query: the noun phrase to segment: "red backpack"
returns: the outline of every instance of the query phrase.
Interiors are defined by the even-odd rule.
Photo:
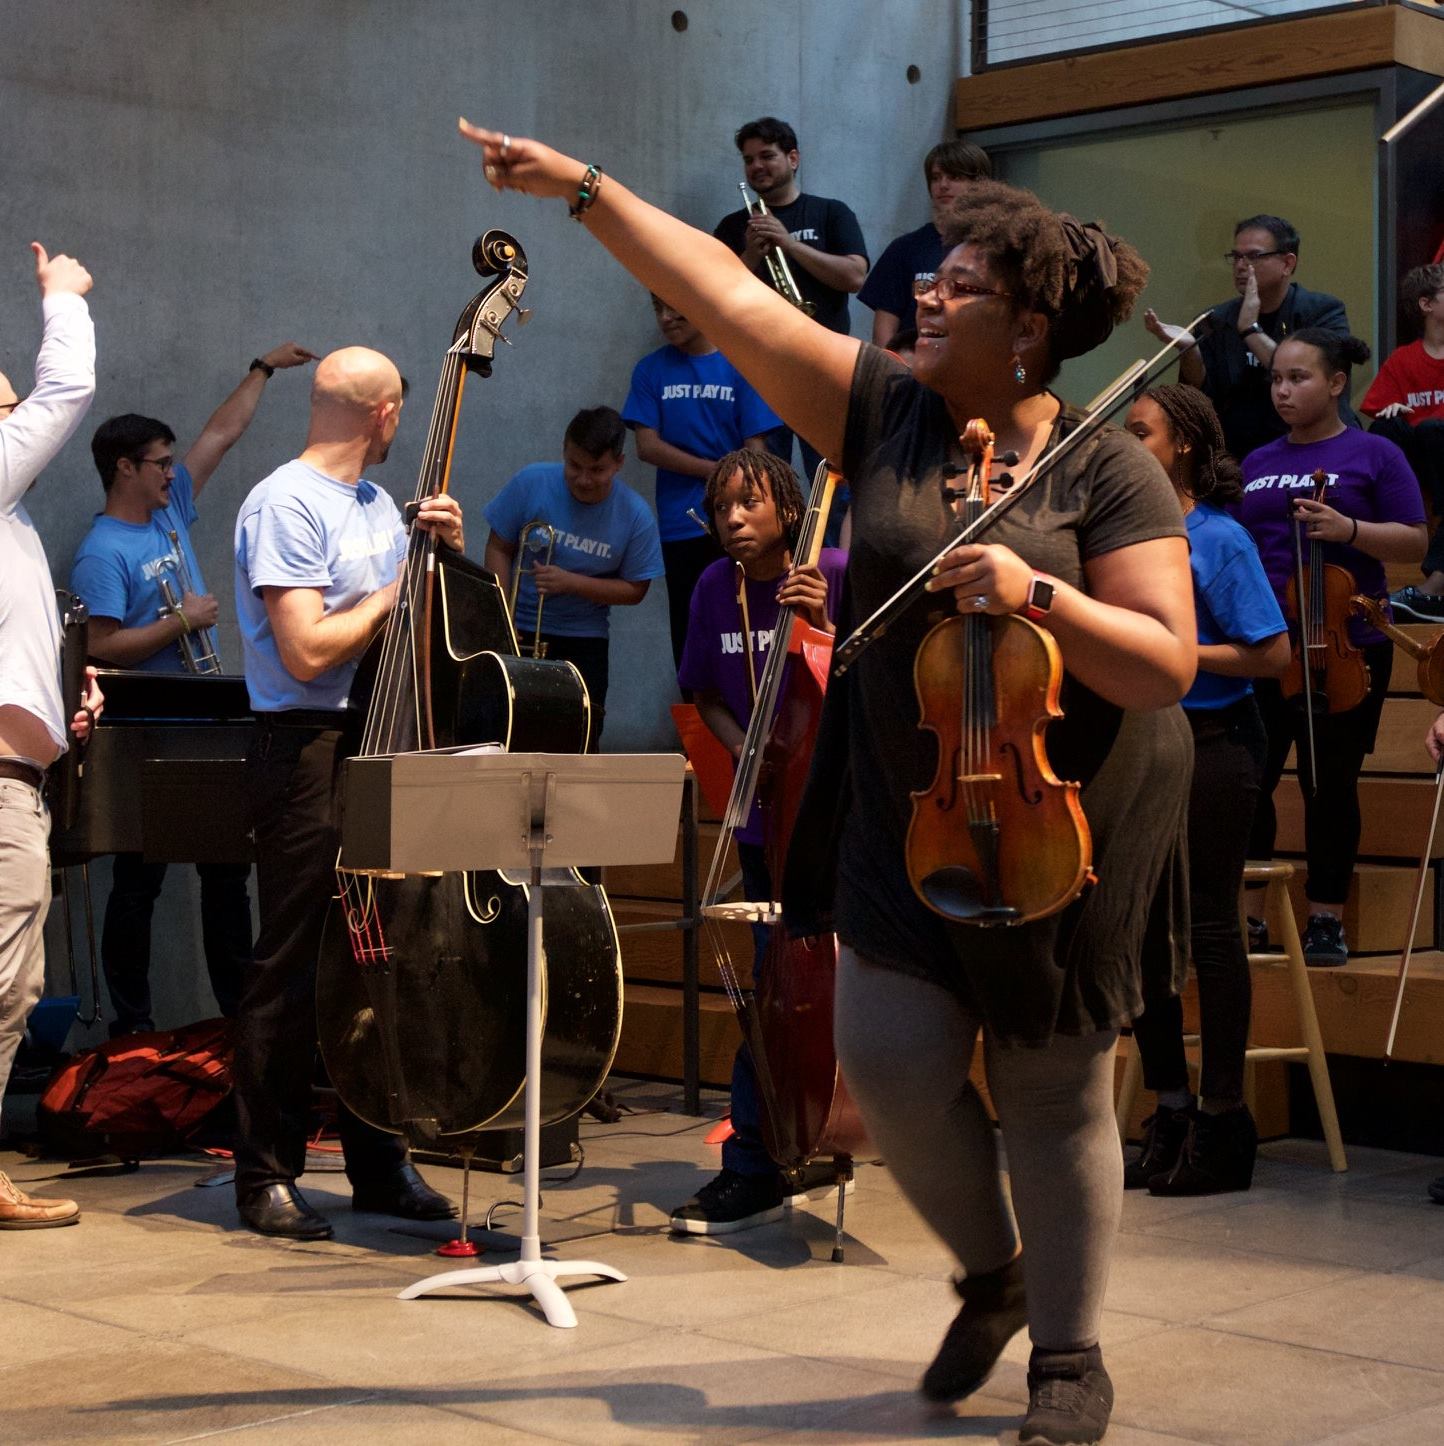
[[[49,1080],[38,1106],[38,1123],[48,1151],[73,1158],[109,1152],[129,1158],[166,1152],[184,1144],[230,1091],[233,1052],[228,1021],[215,1018],[172,1031],[129,1034],[77,1055]]]

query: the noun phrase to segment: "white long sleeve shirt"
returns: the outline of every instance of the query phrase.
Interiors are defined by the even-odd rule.
[[[44,336],[36,360],[34,390],[0,422],[0,706],[20,706],[42,722],[60,754],[67,747],[67,720],[60,683],[61,632],[55,594],[43,546],[22,501],[31,484],[72,435],[88,409],[95,390],[95,329],[83,297],[59,292],[43,299]]]

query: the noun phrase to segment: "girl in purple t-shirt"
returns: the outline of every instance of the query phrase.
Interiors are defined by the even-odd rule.
[[[735,758],[739,757],[780,608],[786,605],[817,630],[833,633],[846,558],[844,552],[824,548],[816,566],[793,567],[789,557],[807,508],[790,465],[767,453],[741,449],[721,458],[706,483],[704,506],[710,532],[728,555],[705,568],[693,592],[679,676],[680,686],[693,691],[701,719]],[[762,1224],[782,1213],[785,1179],[762,1141],[760,1095],[751,1057],[744,1046],[737,1053],[732,1077],[731,1118],[734,1134],[723,1143],[721,1173],[671,1214],[671,1228],[676,1233],[723,1234]],[[765,859],[760,811],[758,806],[735,836],[745,898],[752,901],[776,898]],[[755,973],[765,941],[759,939]],[[746,600],[746,637],[741,601]]]
[[[1303,526],[1306,542],[1320,541],[1324,562],[1341,565],[1355,577],[1356,591],[1386,600],[1385,562],[1419,562],[1428,543],[1419,485],[1398,447],[1382,438],[1345,426],[1339,415],[1339,400],[1348,393],[1351,366],[1369,359],[1368,345],[1357,339],[1306,327],[1279,344],[1272,361],[1272,399],[1289,430],[1286,436],[1251,453],[1244,461],[1244,495],[1236,514],[1256,542],[1269,580],[1282,605],[1294,567],[1294,527]],[[1365,700],[1355,708],[1332,714],[1314,713],[1315,788],[1303,788],[1309,922],[1302,941],[1307,960],[1313,965],[1339,965],[1348,959],[1341,916],[1353,874],[1360,831],[1357,783],[1365,755],[1372,750],[1393,663],[1392,644],[1369,625],[1356,620],[1349,629],[1368,666],[1371,684]],[[1261,678],[1255,690],[1269,738],[1268,758],[1249,856],[1271,858],[1277,829],[1272,797],[1290,748],[1306,749],[1307,730],[1301,698],[1284,699],[1279,682]],[[1327,475],[1326,502],[1313,500],[1313,474],[1321,468]]]

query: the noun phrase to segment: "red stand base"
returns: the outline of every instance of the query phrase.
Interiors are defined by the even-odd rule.
[[[438,1247],[435,1252],[439,1256],[450,1258],[474,1258],[483,1253],[483,1248],[468,1239],[459,1238],[447,1242]]]

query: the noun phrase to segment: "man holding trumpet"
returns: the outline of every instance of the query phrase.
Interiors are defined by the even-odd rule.
[[[635,606],[644,600],[652,579],[665,573],[657,523],[646,502],[618,476],[623,463],[626,427],[616,410],[605,406],[580,410],[565,429],[561,463],[535,463],[518,472],[484,510],[490,529],[484,561],[512,597],[513,619],[523,651],[572,662],[582,674],[591,700],[591,751],[599,751],[609,679],[609,612],[613,606]]]
[[[76,553],[69,583],[90,609],[89,648],[92,659],[113,667],[158,672],[221,672],[213,632],[219,612],[216,598],[207,592],[188,531],[197,518],[195,502],[228,451],[247,430],[272,373],[316,360],[312,352],[288,341],[252,361],[246,375],[208,419],[193,443],[178,458],[174,431],[162,421],[130,413],[108,418],[92,435],[92,454],[105,494],[105,504]],[[133,852],[115,855],[101,943],[102,964],[113,1011],[111,1036],[153,1029],[149,979],[151,918],[168,867]],[[200,863],[202,937],[211,986],[222,1014],[232,1016],[252,952],[249,863]]]

